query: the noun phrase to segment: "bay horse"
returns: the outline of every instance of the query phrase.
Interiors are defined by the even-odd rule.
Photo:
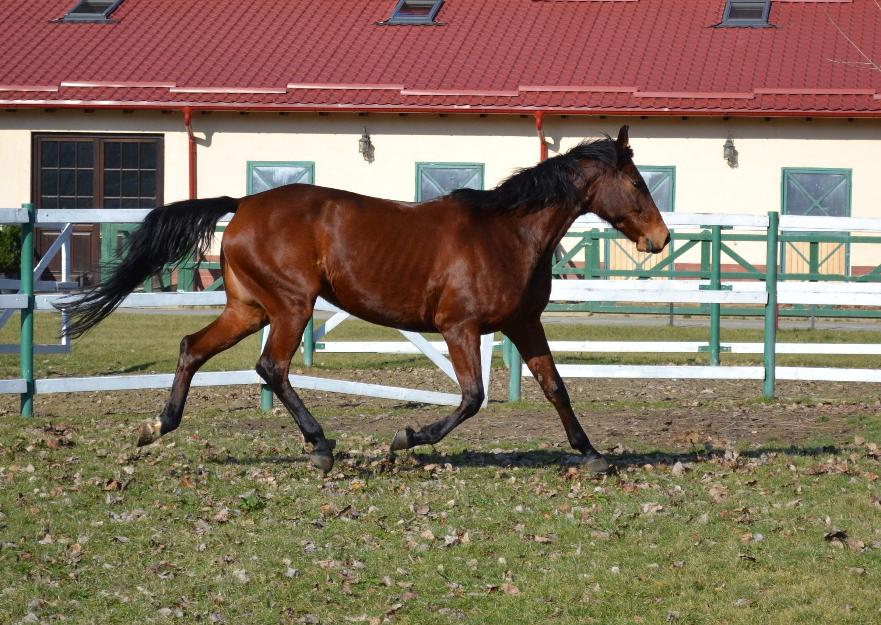
[[[227,301],[222,313],[206,327],[183,338],[170,396],[158,419],[140,426],[138,446],[150,444],[179,426],[192,377],[208,359],[270,323],[270,333],[255,369],[292,415],[311,449],[311,462],[326,473],[332,468],[334,445],[288,381],[290,363],[319,296],[364,321],[417,332],[439,332],[446,341],[463,399],[450,416],[415,430],[408,427],[395,435],[389,448],[395,451],[438,442],[481,408],[485,392],[481,381],[480,335],[500,331],[509,337],[558,413],[571,446],[583,454],[584,465],[597,472],[609,469],[605,459],[592,445],[572,410],[566,388],[556,368],[539,318],[549,301],[553,252],[577,216],[590,212],[609,222],[645,252],[661,252],[669,241],[670,234],[633,160],[625,125],[617,136],[582,143],[566,153],[519,171],[490,191],[459,189],[446,196],[416,204],[380,199],[312,185],[294,184],[237,199],[226,197],[182,201],[153,209],[128,239],[117,267],[107,278],[78,297],[57,304],[73,318],[67,334],[78,337],[109,315],[145,279],[196,251],[203,255],[214,235],[216,222],[227,213],[235,213],[222,238],[221,263]]]

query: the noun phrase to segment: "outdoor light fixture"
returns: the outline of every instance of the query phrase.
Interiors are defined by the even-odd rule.
[[[736,168],[738,165],[738,153],[730,136],[729,136],[725,142],[723,148],[723,157],[731,168]]]
[[[371,138],[365,126],[364,131],[358,143],[358,150],[366,162],[373,162],[374,158],[374,147],[371,141]]]

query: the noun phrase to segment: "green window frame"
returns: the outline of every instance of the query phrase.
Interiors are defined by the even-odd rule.
[[[427,201],[446,194],[458,188],[464,187],[484,190],[484,163],[444,162],[421,162],[416,164],[415,198],[417,202]],[[433,171],[453,170],[455,169],[474,169],[473,173],[458,184],[452,188],[445,188],[451,185],[444,185],[444,181],[432,176]],[[437,193],[433,194],[426,194],[423,186],[434,187]],[[428,185],[423,185],[424,181]]]
[[[788,167],[782,168],[781,179],[781,213],[785,215],[795,214],[802,215],[827,216],[838,216],[851,217],[852,185],[852,170],[848,168],[796,168]],[[818,189],[817,198],[812,189],[807,189],[803,183],[798,180],[797,176],[822,174],[839,177],[839,181],[823,189]],[[830,215],[821,203],[828,198],[842,185],[845,184],[845,199],[844,214],[838,215]],[[790,208],[795,194],[791,191],[797,191],[811,202],[811,207],[805,212],[792,213]],[[813,212],[817,209],[821,212]]]
[[[850,217],[852,208],[852,168],[826,168],[788,167],[781,169],[781,215],[833,216]],[[830,214],[823,203],[844,184],[844,199],[843,214]],[[798,181],[798,175],[815,175],[821,174],[830,176],[830,185],[820,188],[810,189],[805,181]],[[811,244],[809,256],[806,260],[812,265],[816,265],[816,271],[820,271],[832,254],[827,252],[824,259],[816,244]],[[844,275],[851,275],[850,242],[843,242],[837,247],[842,249],[844,254]],[[787,263],[787,251],[796,247],[795,243],[783,243],[783,251],[780,258],[781,272],[785,274],[788,270]],[[795,198],[806,199],[812,204],[805,212],[792,212],[792,205]],[[795,253],[804,258],[804,253],[796,251]],[[805,232],[807,236],[815,233]],[[823,233],[828,237],[830,233]]]
[[[662,166],[638,165],[637,168],[643,177],[656,204],[661,212],[675,212],[676,166]],[[669,180],[669,184],[664,184]]]
[[[313,161],[247,161],[246,192],[249,195],[287,184],[299,183],[314,184],[315,165]],[[259,184],[255,184],[255,176],[259,174],[260,169],[276,168],[280,169],[287,168],[297,172],[288,179],[280,181],[271,181],[262,178]]]

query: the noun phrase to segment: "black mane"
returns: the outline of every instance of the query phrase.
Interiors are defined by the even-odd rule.
[[[474,210],[491,211],[537,210],[551,205],[570,206],[579,201],[577,190],[572,180],[573,176],[579,169],[579,161],[586,159],[595,159],[612,166],[617,163],[618,155],[615,142],[607,135],[603,138],[590,141],[584,141],[566,153],[544,161],[532,167],[520,169],[493,189],[489,190],[459,189],[452,192],[450,196]]]

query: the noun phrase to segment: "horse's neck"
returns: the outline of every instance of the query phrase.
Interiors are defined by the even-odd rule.
[[[530,251],[532,256],[537,260],[553,252],[571,226],[577,216],[576,212],[562,207],[550,206],[518,217],[516,226],[518,231],[518,238],[523,246]]]

